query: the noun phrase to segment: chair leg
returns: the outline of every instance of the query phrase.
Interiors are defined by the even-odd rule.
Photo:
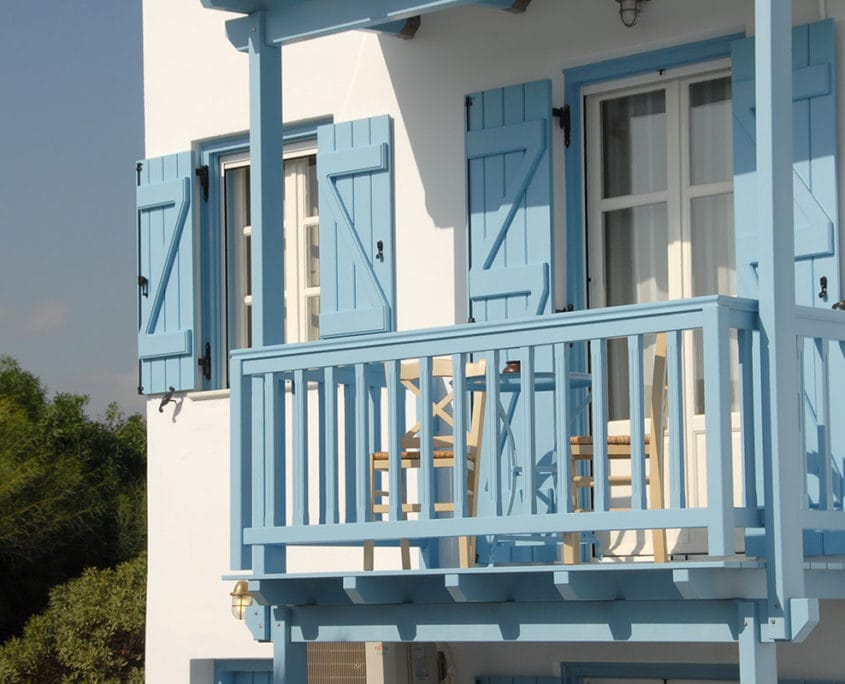
[[[401,539],[400,542],[402,569],[407,570],[411,568],[410,549],[410,544],[408,539]]]
[[[652,539],[654,554],[654,561],[657,563],[664,563],[668,561],[668,557],[666,535],[666,529],[654,529],[652,532]]]
[[[458,538],[459,556],[459,568],[469,568],[475,566],[475,536],[462,536]]]
[[[365,540],[363,547],[363,559],[364,571],[372,571],[374,568],[374,541],[370,540]]]
[[[563,533],[563,541],[561,553],[561,559],[564,564],[578,564],[580,560],[579,554],[580,546],[580,534],[576,532]]]

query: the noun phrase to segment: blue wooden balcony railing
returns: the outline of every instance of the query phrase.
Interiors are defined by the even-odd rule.
[[[232,568],[264,572],[283,571],[286,545],[334,545],[449,538],[465,535],[559,535],[563,533],[706,527],[708,553],[716,557],[735,554],[735,529],[761,526],[754,428],[756,371],[753,352],[757,317],[756,302],[719,296],[579,312],[496,324],[477,324],[240,351],[232,354]],[[391,496],[386,520],[375,519],[371,509],[369,459],[374,450],[388,451],[390,492],[401,487],[400,440],[406,428],[406,393],[399,380],[402,360],[420,360],[423,377],[431,366],[425,359],[451,357],[454,371],[453,390],[458,399],[484,388],[487,403],[483,432],[481,505],[476,516],[468,516],[463,441],[469,418],[468,402],[455,400],[455,465],[450,482],[455,513],[436,513],[433,505],[438,478],[433,469],[430,411],[421,411],[420,466],[416,488],[418,511],[403,519],[400,496]],[[646,454],[637,444],[644,433],[643,362],[650,335],[667,332],[668,444],[665,459],[665,507],[652,508],[643,488]],[[609,489],[610,466],[604,436],[608,431],[609,379],[616,370],[606,348],[612,338],[628,346],[627,377],[632,444],[630,497],[624,511],[613,508]],[[701,346],[706,455],[706,494],[693,506],[687,493],[684,424],[692,410],[682,386],[690,381],[693,344]],[[594,483],[590,510],[575,512],[569,438],[586,430],[595,436]],[[523,426],[504,439],[500,374],[504,362],[520,359],[521,400],[513,423]],[[518,453],[526,470],[523,482],[535,482],[543,455],[550,484],[545,492],[528,485],[520,506],[507,505],[514,482],[505,466],[508,448]],[[570,384],[572,365],[589,356],[591,407],[580,415],[573,407],[584,399]],[[809,318],[802,318],[808,336],[830,338],[825,317]],[[470,359],[487,361],[483,382],[465,377],[462,370]],[[534,394],[540,377],[553,380],[553,390]],[[554,441],[546,454],[537,440],[541,431]],[[740,444],[732,443],[732,434],[738,431]]]
[[[807,530],[824,530],[828,538],[813,550],[828,555],[845,553],[845,546],[842,542],[845,529],[845,515],[843,511],[845,452],[845,425],[842,420],[842,400],[845,395],[845,312],[805,307],[796,307],[799,365],[799,386],[802,390],[802,426],[803,448],[807,477],[805,487],[796,488],[796,495],[802,497],[802,529]]]

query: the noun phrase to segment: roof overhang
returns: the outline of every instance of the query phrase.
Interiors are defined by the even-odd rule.
[[[357,0],[353,2],[349,0],[201,0],[203,7],[251,15],[259,12],[264,15],[264,39],[267,45],[281,45],[355,29],[370,29],[435,12],[466,5],[477,4],[504,10],[522,11],[528,3],[523,0]],[[227,22],[227,33],[231,42],[240,50],[246,51],[250,33],[255,33],[255,20],[248,17],[238,17]]]

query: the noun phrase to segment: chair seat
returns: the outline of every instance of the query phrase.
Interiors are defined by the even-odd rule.
[[[631,439],[630,435],[612,435],[607,437],[607,443],[611,445],[631,445]],[[593,445],[593,437],[589,435],[579,435],[570,437],[570,443],[573,445]],[[645,435],[644,442],[646,444],[650,443],[650,435]]]
[[[453,450],[434,450],[433,455],[434,459],[452,459],[454,455]],[[413,460],[420,460],[420,451],[404,451],[400,454],[402,459]],[[389,453],[385,451],[380,451],[372,453],[373,460],[382,461],[389,459]],[[474,458],[474,453],[467,453],[467,460],[471,462]]]

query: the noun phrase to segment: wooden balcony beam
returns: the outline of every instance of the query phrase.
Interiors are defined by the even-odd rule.
[[[353,633],[356,640],[425,642],[448,641],[473,642],[687,642],[737,643],[738,635],[738,601],[717,601],[661,602],[634,602],[618,601],[596,602],[530,602],[366,605],[332,606],[303,606],[290,608],[292,641],[345,641]]]

